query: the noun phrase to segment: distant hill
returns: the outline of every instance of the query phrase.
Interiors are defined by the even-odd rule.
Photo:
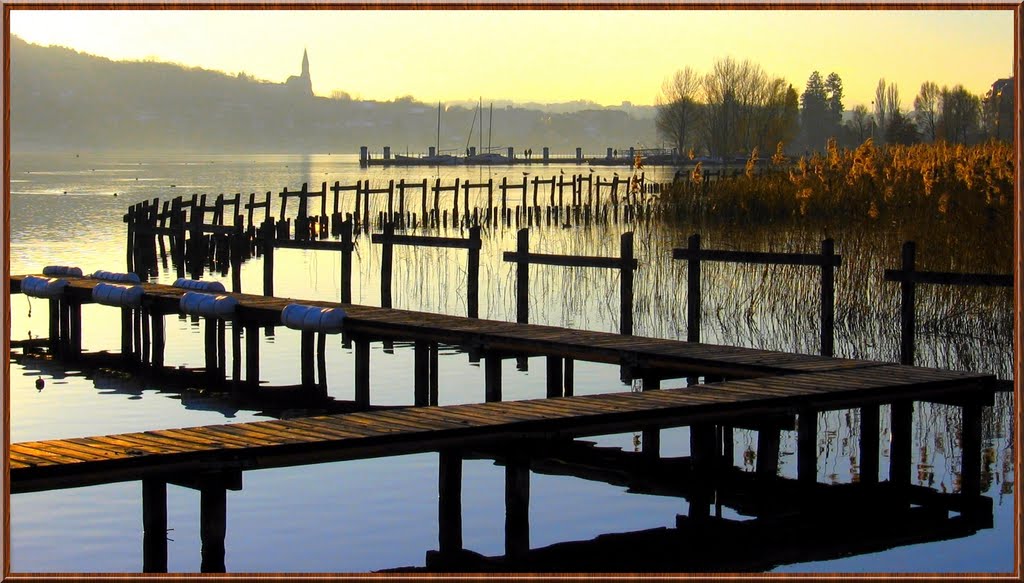
[[[321,152],[356,153],[363,144],[375,151],[388,144],[397,152],[420,152],[436,142],[437,106],[405,98],[389,102],[363,101],[308,96],[283,83],[273,83],[201,69],[156,62],[117,62],[59,47],[41,47],[10,36],[11,145],[14,152],[60,150],[230,152]],[[550,112],[508,103],[494,108],[491,144],[522,149],[549,146],[553,153],[569,153],[581,146],[589,154],[603,153],[606,147],[621,148],[639,143],[653,146],[656,134],[649,107],[622,105],[632,112],[597,106],[580,111],[561,111],[567,104],[546,107]],[[475,106],[448,106],[441,119],[441,148],[461,151],[466,147],[471,125],[479,132],[480,120],[473,122]],[[488,140],[488,114],[485,104],[484,146]],[[470,146],[479,142],[475,132]]]

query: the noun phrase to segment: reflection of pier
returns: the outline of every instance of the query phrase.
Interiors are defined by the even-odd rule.
[[[758,537],[781,525],[793,525],[796,535],[811,538],[826,513],[847,513],[858,521],[868,516],[905,519],[884,534],[812,546],[825,557],[847,542],[861,551],[899,543],[965,535],[991,523],[991,506],[980,495],[980,409],[990,395],[991,376],[888,365],[876,365],[772,376],[637,393],[567,397],[522,401],[416,408],[19,443],[10,446],[11,488],[14,493],[136,480],[143,482],[144,554],[146,571],[166,571],[166,486],[171,484],[200,489],[204,571],[225,571],[226,491],[242,489],[242,471],[430,451],[439,451],[439,555],[428,559],[428,567],[454,568],[450,561],[466,560],[461,527],[462,460],[484,450],[500,459],[506,474],[506,554],[497,569],[528,570],[544,564],[553,549],[530,550],[528,513],[531,471],[556,471],[609,482],[645,480],[654,491],[687,497],[690,511],[662,545],[723,536]],[[893,404],[889,480],[878,483],[878,455],[865,455],[859,483],[835,486],[817,484],[817,416],[819,411],[856,406],[875,411],[882,402]],[[945,495],[911,485],[911,431],[914,399],[961,403],[963,408],[962,492]],[[725,454],[732,446],[716,428],[747,425],[754,419],[796,413],[798,432],[798,479],[779,479],[774,472],[739,473]],[[591,450],[584,444],[565,444],[566,438],[688,425],[691,455],[683,460],[661,460],[655,450],[634,454]],[[716,501],[758,517],[756,522],[730,526],[715,516]],[[878,452],[877,414],[861,426],[861,452]],[[777,463],[777,429],[761,429],[758,441],[774,442]],[[751,557],[771,563],[771,557],[754,553]],[[959,519],[948,518],[949,510],[962,513]],[[477,571],[482,565],[470,562],[466,568]],[[762,462],[774,466],[766,452]],[[698,561],[693,568],[713,567]],[[697,559],[722,558],[713,553]]]

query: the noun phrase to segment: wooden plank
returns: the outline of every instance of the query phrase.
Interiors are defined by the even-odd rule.
[[[164,455],[191,452],[195,451],[191,446],[164,442],[155,442],[141,439],[133,435],[122,434],[111,436],[95,436],[75,439],[85,442],[94,442],[124,448],[125,452],[135,451],[144,453],[148,455]]]
[[[471,249],[478,249],[482,246],[479,241],[475,242],[469,239],[428,236],[400,235],[393,235],[387,238],[395,245],[401,245],[446,248]],[[374,243],[383,243],[385,239],[384,234],[373,234],[370,239]]]
[[[49,465],[56,465],[80,463],[84,461],[95,461],[90,457],[81,457],[62,454],[49,451],[43,447],[39,446],[37,442],[16,443],[10,446],[10,451],[25,454],[44,461]]]
[[[312,421],[308,419],[289,419],[285,421],[271,422],[268,423],[287,423],[289,427],[293,427],[313,433],[323,434],[334,440],[357,439],[368,436],[367,432],[360,432],[340,429],[333,425],[329,425],[321,420],[317,421]]]

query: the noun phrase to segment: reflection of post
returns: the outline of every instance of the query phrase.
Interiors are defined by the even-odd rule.
[[[911,436],[913,409],[913,401],[898,401],[891,404],[891,434],[889,479],[892,484],[903,486],[910,484],[911,474]]]
[[[712,499],[714,475],[716,460],[716,436],[714,424],[694,424],[690,428],[690,445],[691,465],[694,477],[693,488],[689,501],[690,508],[689,513],[690,518],[705,518],[709,516]]]
[[[505,531],[505,553],[507,557],[519,557],[526,554],[530,549],[529,532],[529,496],[530,474],[528,458],[511,454],[506,462],[505,499],[506,510]]]
[[[455,450],[440,450],[439,455],[439,496],[438,505],[439,550],[443,552],[462,550],[461,490],[462,472],[462,458],[461,453]]]
[[[547,398],[562,397],[562,358],[555,356],[547,356]]]
[[[487,353],[485,357],[485,402],[500,402],[502,398],[501,373],[501,359],[500,355],[492,351]]]
[[[861,408],[860,413],[860,467],[859,478],[861,483],[874,484],[878,482],[879,459],[879,405],[869,405]]]
[[[430,349],[429,345],[426,341],[416,340],[414,346],[414,406],[420,407],[429,405],[429,381],[430,377],[429,364],[429,355]]]
[[[961,436],[961,492],[966,496],[971,497],[981,495],[981,440],[982,430],[981,417],[982,409],[980,403],[972,402],[962,406]]]
[[[802,484],[814,484],[817,479],[817,412],[805,410],[798,414],[797,458],[798,470],[798,481]]]
[[[213,483],[204,484],[201,489],[200,512],[200,535],[202,544],[201,553],[201,573],[225,573],[226,498],[226,489],[224,485],[213,481]]]
[[[756,471],[759,476],[776,476],[778,472],[779,451],[780,443],[780,434],[779,430],[774,428],[765,427],[758,430],[758,437],[756,459]]]
[[[150,573],[167,573],[167,521],[166,482],[154,479],[142,479],[143,526],[144,531],[143,542],[143,572]]]

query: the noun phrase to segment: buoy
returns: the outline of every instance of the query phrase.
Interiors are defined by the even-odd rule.
[[[38,391],[40,391],[44,388],[45,384],[45,382],[40,376],[35,382],[35,386]]]

